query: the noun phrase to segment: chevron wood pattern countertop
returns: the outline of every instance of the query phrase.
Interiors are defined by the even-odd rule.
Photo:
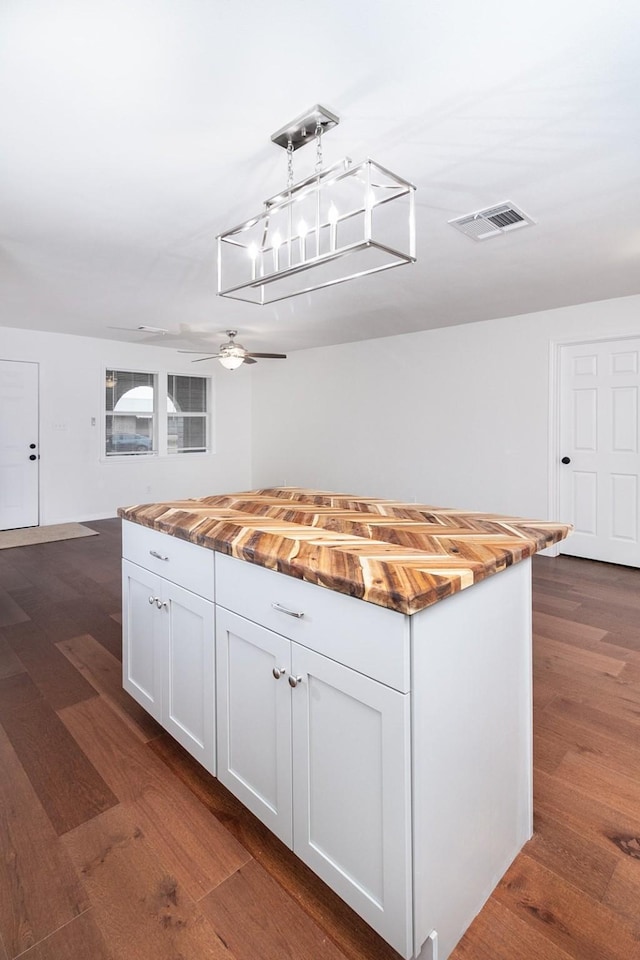
[[[407,614],[415,613],[494,574],[565,538],[572,531],[569,524],[509,517],[300,488],[278,487],[202,498],[123,507],[117,513],[123,518],[222,553]]]

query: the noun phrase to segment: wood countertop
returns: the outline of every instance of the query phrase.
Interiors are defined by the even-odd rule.
[[[213,550],[410,615],[498,572],[567,537],[573,528],[568,524],[508,517],[371,498],[365,498],[300,488],[278,487],[233,494],[118,508],[120,517]]]

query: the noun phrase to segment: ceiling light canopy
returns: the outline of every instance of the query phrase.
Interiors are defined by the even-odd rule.
[[[348,157],[325,169],[322,163],[322,134],[339,123],[339,117],[318,105],[274,134],[271,140],[287,149],[288,181],[285,190],[265,201],[263,212],[218,236],[218,295],[263,305],[415,261],[415,186],[370,159],[354,165]],[[315,174],[297,183],[293,183],[293,152],[310,141],[315,141],[317,153]]]

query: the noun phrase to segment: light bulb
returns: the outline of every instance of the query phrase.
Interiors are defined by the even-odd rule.
[[[301,263],[306,260],[306,236],[308,232],[308,227],[304,219],[300,219],[297,227],[299,239],[299,251]]]
[[[232,370],[236,369],[241,366],[244,361],[244,356],[238,356],[228,355],[226,356],[222,356],[218,358],[220,363],[227,369]]]
[[[279,232],[275,232],[272,239],[273,258],[274,266],[274,270],[277,271],[279,270],[279,249],[282,243],[282,239]]]
[[[331,203],[327,214],[330,230],[330,251],[335,251],[337,244],[337,224],[339,217],[338,211],[334,203]]]
[[[249,257],[251,261],[251,279],[254,280],[256,279],[256,263],[258,255],[258,247],[256,243],[251,243],[247,250]]]

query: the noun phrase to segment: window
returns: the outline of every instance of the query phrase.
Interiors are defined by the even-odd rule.
[[[165,377],[152,373],[107,369],[105,380],[105,454],[109,457],[197,453],[207,452],[209,439],[208,377],[169,375]],[[158,416],[161,409],[166,409],[166,419]]]
[[[190,376],[168,375],[167,411],[168,418],[167,431],[167,453],[183,453],[206,452],[208,431],[207,416],[207,379],[203,377]]]
[[[136,455],[147,455],[155,452],[154,440],[155,434],[155,378],[154,374],[111,370],[107,370],[105,382],[105,451],[107,456]]]

